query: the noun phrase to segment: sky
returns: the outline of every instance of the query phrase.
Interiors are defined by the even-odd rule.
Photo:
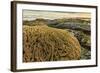
[[[23,10],[23,20],[35,20],[37,18],[52,19],[52,20],[55,19],[68,18],[77,18],[75,17],[79,18],[78,17],[86,18],[90,18],[91,16],[91,14],[90,13],[82,12],[67,12],[53,11],[45,11],[41,10],[43,11],[39,10]]]

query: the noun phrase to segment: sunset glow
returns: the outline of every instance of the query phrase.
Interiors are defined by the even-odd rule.
[[[33,20],[37,18],[51,19],[55,19],[64,18],[91,18],[91,14],[90,13],[82,12],[67,12],[53,11],[45,11],[41,10],[43,11],[37,10],[23,10],[23,20]]]

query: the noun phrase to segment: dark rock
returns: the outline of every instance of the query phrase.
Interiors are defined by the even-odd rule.
[[[91,59],[91,51],[85,48],[81,47],[81,59]]]
[[[91,31],[90,26],[91,25],[85,24],[85,25],[78,23],[70,23],[66,22],[68,23],[62,23],[55,25],[55,28],[65,29],[69,29],[82,31],[87,33],[90,34],[90,29]]]
[[[90,50],[91,48],[90,49],[91,45],[91,39],[90,35],[88,35],[81,31],[72,30],[70,29],[66,29],[70,32],[77,38],[81,45],[82,46],[85,48],[86,48]]]

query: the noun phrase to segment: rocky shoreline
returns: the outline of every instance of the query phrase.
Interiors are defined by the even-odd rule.
[[[53,20],[39,19],[35,19],[37,20],[29,21],[24,21],[23,24],[24,25],[34,26],[35,24],[36,23],[41,24],[45,24],[50,27],[61,29],[68,31],[74,36],[77,38],[81,46],[81,59],[91,59],[91,30],[90,21],[88,21],[80,19],[71,19],[73,20],[67,19],[59,19]]]

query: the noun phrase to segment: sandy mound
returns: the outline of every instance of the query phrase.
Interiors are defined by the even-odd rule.
[[[80,59],[80,54],[81,52],[80,45],[77,39],[72,35],[68,32],[64,30],[55,28],[52,28],[45,25],[41,26],[25,26],[24,24],[23,29],[23,51],[24,49],[23,54],[23,62],[32,62],[47,61],[53,61],[68,60],[76,60]]]

